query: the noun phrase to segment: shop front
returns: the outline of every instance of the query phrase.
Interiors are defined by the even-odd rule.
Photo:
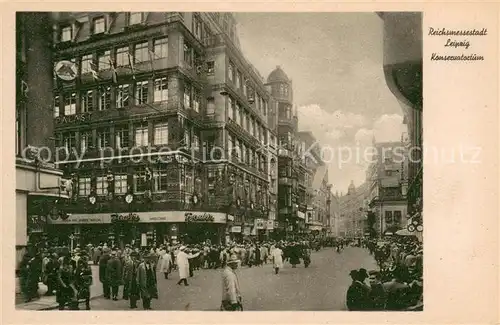
[[[76,214],[70,215],[65,218],[52,218],[48,220],[48,233],[59,240],[59,244],[69,245],[72,237],[81,246],[89,244],[98,245],[104,243],[109,245],[122,247],[126,244],[131,244],[135,246],[148,246],[157,245],[169,242],[198,243],[208,240],[212,243],[219,243],[225,239],[226,213],[210,212],[180,211],[156,211],[152,212],[141,212],[114,214],[103,213],[99,214]]]

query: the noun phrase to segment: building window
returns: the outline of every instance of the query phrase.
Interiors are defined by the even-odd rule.
[[[191,106],[191,85],[190,85],[186,83],[184,87],[184,105],[186,108],[190,108]]]
[[[391,170],[386,170],[385,172],[386,176],[392,176],[393,175],[393,171]]]
[[[55,95],[54,98],[53,108],[54,112],[54,117],[59,117],[60,113],[60,97],[59,95]]]
[[[245,79],[244,78],[243,85],[243,93],[246,97],[247,95],[247,82],[249,82]]]
[[[148,60],[149,59],[148,48],[148,42],[144,42],[135,45],[134,60],[134,62],[144,62]]]
[[[168,39],[166,36],[165,38],[155,39],[153,45],[154,59],[163,58],[169,57],[168,56]]]
[[[98,34],[106,32],[105,31],[105,19],[104,17],[100,17],[93,20],[93,28],[94,34]]]
[[[92,69],[92,54],[87,54],[89,55],[84,55],[81,60],[81,74],[83,74],[90,73]]]
[[[199,18],[198,17],[194,17],[193,21],[193,25],[194,35],[197,37],[195,38],[201,39],[202,37],[202,24]]]
[[[241,74],[238,70],[237,72],[236,77],[236,86],[239,90],[241,86]]]
[[[138,146],[147,146],[149,145],[148,126],[139,126],[135,128],[135,145]]]
[[[153,176],[154,190],[156,192],[163,192],[168,190],[168,178],[167,167],[163,165],[161,165],[153,172]]]
[[[240,107],[237,103],[235,109],[235,120],[238,125],[242,125],[241,122],[240,111]]]
[[[114,190],[115,194],[123,194],[127,193],[128,189],[127,179],[127,175],[122,175],[124,174],[120,175],[115,175],[114,178]]]
[[[81,112],[83,113],[85,112],[89,112],[93,110],[93,90],[88,90],[81,93]]]
[[[91,178],[89,177],[82,177],[78,179],[78,195],[84,197],[84,196],[88,196],[90,195],[91,187]]]
[[[185,129],[184,134],[184,146],[189,148],[191,144],[191,133],[189,128],[187,129]]]
[[[110,133],[109,129],[102,129],[97,132],[97,140],[98,148],[101,149],[109,147],[110,143]]]
[[[168,144],[168,124],[166,123],[162,123],[154,126],[154,144],[157,145],[161,145]]]
[[[97,66],[100,71],[106,70],[110,69],[111,54],[111,50],[107,50],[103,52],[98,54],[98,62]]]
[[[198,151],[200,148],[200,143],[199,136],[195,134],[194,133],[192,139],[191,148],[192,148],[196,151]]]
[[[136,96],[136,103],[139,105],[148,103],[148,92],[149,88],[148,85],[148,81],[141,81],[136,83],[136,90],[135,88],[136,93],[135,98]]]
[[[163,77],[154,80],[154,102],[160,102],[167,101],[168,99],[168,81],[167,77]]]
[[[147,189],[146,175],[146,171],[144,167],[138,169],[134,175],[134,192],[139,193],[145,192],[148,188]]]
[[[392,224],[393,222],[393,218],[392,211],[385,211],[385,218],[386,224]]]
[[[128,65],[128,47],[124,47],[117,49],[116,58],[116,66],[119,67],[125,66]]]
[[[183,60],[187,65],[192,66],[193,64],[193,58],[192,49],[188,44],[184,43],[183,52]]]
[[[233,120],[233,100],[229,97],[227,97],[228,101],[227,108],[228,114],[227,112],[228,119]]]
[[[192,109],[195,111],[199,113],[200,101],[200,94],[196,91],[193,92]]]
[[[402,212],[398,210],[399,211],[394,211],[393,218],[394,216],[394,223],[399,224],[401,223],[402,219]]]
[[[116,147],[119,148],[128,148],[129,146],[129,130],[128,125],[127,127],[123,127],[115,129],[115,133]]]
[[[69,152],[76,148],[76,133],[74,132],[70,132],[63,135],[63,145],[68,151]]]
[[[72,39],[73,32],[72,27],[73,26],[66,26],[61,29],[61,31],[60,38],[61,42],[65,42],[73,40]]]
[[[234,77],[234,67],[232,63],[229,63],[228,70],[228,79],[231,81],[233,81]]]
[[[65,94],[64,97],[64,113],[66,116],[69,115],[75,115],[76,113],[76,93],[71,93],[69,94]]]
[[[117,92],[116,107],[119,108],[127,107],[129,104],[129,86],[128,84],[118,85]]]
[[[131,12],[129,15],[129,22],[128,20],[129,25],[133,25],[140,24],[142,23],[143,17],[142,12]]]
[[[108,186],[107,177],[105,176],[99,176],[97,177],[96,178],[96,194],[99,196],[104,196],[108,194]]]
[[[92,137],[91,133],[87,132],[82,132],[84,133],[80,133],[80,148],[81,152],[86,152],[89,148],[91,145]]]
[[[109,109],[110,108],[111,100],[111,87],[109,86],[104,86],[106,87],[102,87],[99,91],[100,92],[99,97],[99,109],[100,111]]]
[[[215,62],[213,61],[209,61],[205,64],[207,64],[207,74],[209,75],[213,75],[215,71]]]

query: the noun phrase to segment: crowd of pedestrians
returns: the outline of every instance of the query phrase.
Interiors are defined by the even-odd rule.
[[[380,269],[367,271],[366,269],[353,270],[349,273],[353,281],[347,292],[346,300],[347,308],[353,311],[385,310],[400,311],[418,311],[423,310],[423,253],[422,244],[413,236],[392,236],[381,240],[360,240],[356,245],[367,248],[376,261]]]

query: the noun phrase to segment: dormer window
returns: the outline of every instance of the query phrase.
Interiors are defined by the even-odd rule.
[[[61,29],[61,31],[60,38],[61,42],[65,42],[70,41],[72,40],[73,32],[72,26],[66,26]]]
[[[129,24],[130,26],[140,24],[143,22],[143,16],[142,12],[131,12],[129,15]]]
[[[105,18],[103,17],[98,17],[100,18],[95,18],[93,22],[93,34],[100,34],[105,32],[106,31],[105,24],[106,26]]]

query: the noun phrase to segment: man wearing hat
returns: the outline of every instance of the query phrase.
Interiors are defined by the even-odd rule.
[[[177,264],[179,275],[180,280],[176,283],[180,286],[182,282],[186,286],[188,286],[187,278],[189,277],[190,266],[190,262],[189,259],[196,257],[199,255],[199,251],[197,254],[190,254],[186,253],[186,248],[185,246],[181,246],[177,255]]]
[[[139,255],[136,251],[132,251],[129,256],[125,263],[124,270],[124,299],[128,298],[130,301],[130,308],[133,309],[137,308],[137,301],[140,297],[140,293],[139,288],[137,281],[137,271],[140,263],[138,259]]]
[[[75,275],[75,284],[78,293],[77,296],[78,299],[85,299],[86,310],[90,310],[90,287],[93,281],[92,276],[92,271],[89,265],[88,260],[89,262],[87,251],[82,251],[80,256],[80,260],[77,264]],[[75,308],[78,309],[78,306]]]
[[[369,299],[368,295],[369,293],[369,289],[363,282],[367,274],[366,270],[352,270],[349,275],[350,275],[353,281],[348,289],[346,296],[346,304],[349,311],[360,311],[367,310],[369,305]]]
[[[158,299],[158,294],[156,274],[154,263],[156,257],[156,253],[150,253],[144,256],[144,261],[139,264],[137,271],[137,283],[140,294],[143,301],[143,310],[151,310],[151,301],[153,298]]]
[[[227,260],[226,265],[222,274],[222,297],[221,310],[226,311],[235,311],[242,310],[241,295],[238,278],[235,271],[239,267],[240,261],[236,255],[231,255],[231,257]]]
[[[120,260],[117,255],[117,252],[113,250],[111,253],[111,257],[107,263],[106,272],[107,281],[111,287],[111,294],[114,301],[118,300],[118,295],[119,287],[122,282],[122,264]]]
[[[109,248],[105,247],[103,249],[103,255],[100,257],[99,262],[99,279],[103,286],[103,290],[104,298],[106,299],[110,299],[111,297],[111,289],[107,276],[107,270],[108,262],[110,259],[110,252]]]

